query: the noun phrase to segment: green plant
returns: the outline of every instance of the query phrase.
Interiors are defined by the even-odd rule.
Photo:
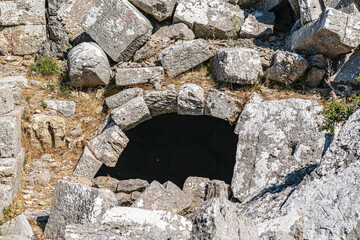
[[[41,105],[42,108],[47,108],[47,104],[44,102],[42,102]]]
[[[27,96],[26,98],[26,102],[29,103],[30,103],[31,97],[32,96]]]
[[[58,64],[57,60],[52,59],[47,57],[41,57],[43,58],[39,58],[31,67],[31,71],[36,72],[34,73],[40,74],[44,76],[49,75],[59,74],[60,72],[60,68]]]
[[[231,22],[232,20],[234,31],[233,29],[234,38],[237,38],[239,34],[239,30],[240,30],[238,26],[239,26],[239,21],[236,14],[235,13],[231,19]]]

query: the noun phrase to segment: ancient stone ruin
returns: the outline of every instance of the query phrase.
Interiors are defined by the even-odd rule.
[[[0,239],[133,240],[291,240],[360,239],[360,97],[360,0],[75,0],[0,0]]]

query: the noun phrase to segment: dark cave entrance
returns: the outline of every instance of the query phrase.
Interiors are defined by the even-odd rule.
[[[275,32],[279,33],[283,33],[285,34],[289,32],[292,28],[297,20],[294,11],[291,6],[288,0],[282,0],[280,4],[271,10],[271,11],[275,13],[275,23],[274,28]]]
[[[185,116],[174,114],[167,114],[158,116],[137,126],[125,132],[130,141],[120,157],[115,167],[106,167],[104,164],[95,176],[109,176],[121,180],[139,178],[146,180],[150,182],[156,180],[163,183],[169,180],[182,188],[183,184],[187,177],[191,176],[206,177],[212,179],[222,180],[229,184],[232,178],[236,152],[237,140],[237,136],[233,132],[233,127],[227,122],[223,120],[207,116]]]

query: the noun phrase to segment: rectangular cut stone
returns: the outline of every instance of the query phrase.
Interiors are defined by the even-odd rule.
[[[1,117],[0,115],[0,157],[7,158],[9,157],[13,157],[17,155],[20,149],[20,142],[21,132],[19,131],[18,124],[18,119],[14,116],[9,116],[11,115],[6,116],[2,115]]]
[[[357,0],[322,0],[323,3],[325,7],[338,9],[339,10],[345,13],[351,14],[354,13],[358,13],[360,9],[360,2]]]
[[[140,88],[131,88],[123,90],[122,91],[118,93],[106,98],[105,101],[108,107],[110,108],[114,108],[122,105],[126,103],[132,99],[138,96],[143,95],[143,90]]]
[[[113,120],[120,128],[124,130],[128,130],[147,120],[151,119],[151,116],[150,111],[145,102],[143,97],[139,96],[131,100],[125,104],[115,109],[111,112],[111,116]]]
[[[24,107],[16,107],[10,112],[6,114],[3,115],[6,116],[11,116],[16,118],[17,126],[17,131],[19,134],[17,135],[18,139],[17,141],[19,142],[19,146],[21,146],[22,140],[21,138],[22,124],[21,125],[22,118],[24,111]]]
[[[156,116],[162,114],[172,113],[177,112],[177,92],[174,90],[162,90],[160,91],[149,91],[145,93],[144,98],[145,101],[151,112],[152,116]]]
[[[174,77],[192,68],[209,59],[214,54],[210,51],[209,47],[203,39],[193,40],[184,42],[170,47],[161,52],[159,56],[162,64],[168,76]]]
[[[23,92],[23,90],[22,89],[27,86],[28,86],[28,82],[26,76],[22,75],[18,75],[20,76],[12,76],[4,77],[0,77],[0,84],[3,85],[8,85],[10,88],[13,94],[14,103],[18,105],[20,104],[22,98]],[[1,68],[0,70],[1,72]]]
[[[73,173],[73,176],[79,178],[83,178],[87,179],[92,180],[102,165],[102,164],[103,163],[96,159],[96,158],[87,147],[85,147]]]
[[[130,86],[135,84],[159,82],[163,82],[164,80],[164,71],[163,67],[147,67],[145,68],[118,68],[116,71],[116,75],[115,77],[117,86]]]
[[[179,88],[178,95],[177,104],[178,102],[178,114],[181,115],[203,115],[204,111],[205,101],[205,93],[204,89],[200,86],[195,84],[189,83],[183,85]]]
[[[322,12],[322,9],[321,4],[319,0],[299,0],[300,9],[300,13],[302,24],[304,25],[315,20],[319,17]]]
[[[98,0],[92,7],[82,21],[82,27],[111,58],[116,62],[129,60],[134,54],[147,40],[150,36],[152,31],[152,25],[137,9],[126,0]]]
[[[36,53],[43,40],[47,39],[46,38],[46,25],[21,25],[23,26],[5,27],[0,27],[0,53],[3,55],[25,55],[32,54]]]
[[[91,149],[97,159],[109,167],[115,167],[119,157],[127,145],[129,140],[123,132],[118,126],[115,125],[106,129],[99,135],[93,139],[88,143],[89,148]]]
[[[14,104],[13,93],[9,87],[10,86],[1,86],[0,89],[0,114],[8,113],[9,112],[13,110],[14,106]]]

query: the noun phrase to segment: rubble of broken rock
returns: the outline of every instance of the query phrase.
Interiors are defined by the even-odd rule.
[[[360,95],[360,2],[356,0],[127,0],[0,0],[0,239],[84,239],[211,240],[236,240],[359,239],[360,213],[359,181]],[[331,101],[343,98],[347,101],[357,99],[350,108],[331,105]],[[332,114],[339,114],[336,121],[323,114],[329,105],[334,108]],[[331,132],[326,125],[333,124]]]

